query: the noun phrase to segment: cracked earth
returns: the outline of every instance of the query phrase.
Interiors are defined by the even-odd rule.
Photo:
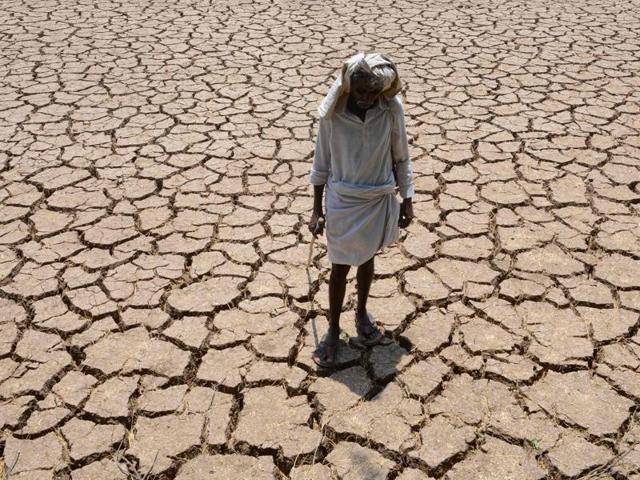
[[[186,1],[1,0],[0,13],[0,475],[15,480],[115,480],[128,479],[179,480],[248,478],[301,480],[640,479],[640,68],[640,4],[635,0],[390,2]],[[364,351],[344,345],[338,370],[328,377],[317,374],[309,355],[326,326],[328,264],[322,238],[317,242],[308,284],[306,264],[311,239],[306,227],[312,204],[308,175],[314,146],[318,105],[345,57],[362,50],[385,52],[396,61],[406,86],[403,94],[416,181],[415,220],[397,245],[380,254],[369,308],[396,342]],[[351,276],[343,323],[346,337],[353,334],[354,280]]]

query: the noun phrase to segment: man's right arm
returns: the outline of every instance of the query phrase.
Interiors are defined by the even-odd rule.
[[[313,212],[319,216],[324,216],[323,209],[323,199],[324,185],[314,185],[314,201]]]
[[[323,201],[324,186],[328,179],[330,171],[330,149],[329,142],[330,136],[328,120],[320,119],[319,124],[313,163],[310,176],[310,182],[314,187],[314,202],[312,215],[309,224],[310,231],[315,235],[323,233],[324,222]]]
[[[318,235],[322,235],[324,228],[324,215],[322,205],[324,185],[314,185],[314,205],[312,215],[309,224],[309,229],[314,236]]]
[[[329,176],[330,170],[331,155],[329,142],[331,133],[329,132],[330,127],[329,120],[325,119],[320,119],[315,147],[313,162],[310,175],[310,183],[315,186],[326,184]]]

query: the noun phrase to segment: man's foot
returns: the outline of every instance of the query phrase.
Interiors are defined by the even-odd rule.
[[[317,366],[323,369],[329,369],[334,367],[336,363],[338,347],[338,338],[332,339],[327,335],[321,340],[316,349],[312,354],[312,359]]]
[[[366,346],[372,346],[381,344],[384,345],[391,343],[393,341],[386,337],[383,332],[372,320],[370,315],[366,312],[362,314],[356,313],[356,328],[357,334],[356,343]]]

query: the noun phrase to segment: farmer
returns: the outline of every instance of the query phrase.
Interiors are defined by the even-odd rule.
[[[374,257],[377,251],[396,241],[399,235],[399,227],[406,228],[413,219],[412,197],[414,193],[412,170],[402,104],[398,95],[401,84],[395,64],[384,55],[373,53],[355,55],[345,62],[341,71],[319,108],[320,119],[310,183],[314,186],[314,209],[308,226],[314,236],[321,235],[326,225],[328,256],[332,265],[329,283],[329,329],[312,356],[320,368],[330,368],[335,364],[340,330],[339,323],[345,292],[347,275],[351,266],[357,266],[357,307],[355,317],[358,343],[369,346],[389,341],[367,313],[366,305],[374,273]],[[323,195],[326,186],[326,223],[323,209]],[[396,196],[396,185],[403,200],[400,205]]]

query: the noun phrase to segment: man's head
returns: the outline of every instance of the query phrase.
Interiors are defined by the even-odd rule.
[[[326,96],[319,107],[320,118],[324,118],[331,114],[342,95],[348,95],[348,103],[350,109],[362,110],[372,107],[381,95],[388,101],[401,91],[402,85],[396,68],[392,61],[384,55],[379,53],[360,53],[351,57],[343,63],[342,68]]]
[[[358,108],[365,110],[371,108],[375,102],[382,93],[384,88],[384,79],[380,76],[376,75],[371,69],[365,68],[359,68],[351,75],[350,84],[350,94]]]

